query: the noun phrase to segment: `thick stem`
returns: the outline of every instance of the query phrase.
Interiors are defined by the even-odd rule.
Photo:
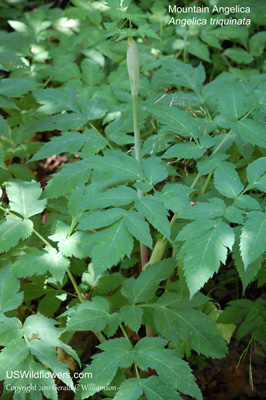
[[[139,124],[139,116],[138,101],[138,97],[136,96],[132,96],[133,114],[134,129],[135,151],[135,157],[137,161],[141,164],[142,164],[141,150],[141,142]],[[147,246],[141,243],[140,244],[141,264],[142,268],[145,266],[148,261],[148,251]],[[139,199],[143,197],[143,191],[139,189],[137,189],[138,197]]]

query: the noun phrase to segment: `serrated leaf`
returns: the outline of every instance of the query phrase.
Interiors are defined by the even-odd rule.
[[[138,333],[139,330],[142,323],[142,321],[143,311],[141,307],[135,305],[133,306],[125,305],[120,308],[119,316],[120,315],[125,324],[131,329],[137,333]]]
[[[51,249],[46,247],[44,251],[41,251],[37,249],[32,249],[20,257],[14,264],[14,270],[17,276],[23,278],[30,277],[34,275],[40,275],[44,274],[48,271],[60,282],[62,283],[65,273],[70,263],[68,259],[64,258],[62,254],[55,249]]]
[[[81,230],[92,230],[102,228],[110,225],[120,219],[125,215],[126,211],[122,209],[118,208],[111,208],[106,210],[93,212],[94,213],[85,213],[80,217],[80,221],[78,226],[77,228]]]
[[[149,184],[154,185],[157,183],[162,181],[167,178],[168,174],[165,163],[159,158],[153,155],[153,156],[143,160],[143,165],[144,173],[145,175],[148,180]]]
[[[190,206],[190,202],[189,195],[194,190],[184,185],[176,183],[166,183],[161,193],[156,192],[156,196],[158,196],[161,200],[166,208],[171,210],[180,212],[181,211],[182,211],[184,207],[185,209]]]
[[[95,297],[90,301],[84,301],[83,303],[69,309],[62,315],[68,315],[67,329],[78,331],[76,330],[90,330],[98,332],[103,330],[106,327],[107,321],[110,315],[109,305],[107,301],[103,298],[99,297]]]
[[[2,314],[0,316],[0,345],[3,346],[7,345],[8,343],[13,341],[22,337],[22,325],[18,318],[12,317],[14,318],[9,318]]]
[[[28,79],[24,78],[15,78],[9,79],[11,78],[7,79],[2,79],[0,82],[0,94],[3,95],[10,97],[15,97],[13,98],[19,97],[35,88],[35,87],[39,85],[38,83]]]
[[[26,359],[19,363],[16,367],[16,371],[20,372],[20,378],[12,377],[5,381],[5,386],[10,385],[16,387],[36,387],[41,387],[41,389],[32,391],[29,393],[33,395],[32,400],[41,400],[43,397],[41,393],[42,392],[46,398],[53,400],[58,400],[57,390],[55,388],[55,382],[51,374],[49,376],[47,370],[41,364],[34,361],[32,356],[28,356]],[[18,392],[12,397],[16,400],[20,400],[23,394]],[[24,391],[24,392],[27,397],[26,391]],[[26,396],[25,399],[29,400]],[[19,395],[16,397],[14,396]]]
[[[72,192],[77,187],[83,183],[87,182],[89,180],[91,172],[91,167],[87,164],[86,160],[82,160],[84,161],[79,161],[65,165],[62,170],[55,174],[52,178],[48,183],[44,191],[47,198],[57,198],[61,196]]]
[[[63,153],[68,153],[73,154],[80,150],[86,141],[87,135],[76,132],[67,132],[59,136],[52,137],[50,141],[42,146],[33,156],[30,160],[30,162],[38,160],[44,159],[53,155],[57,155]]]
[[[125,220],[125,224],[127,228],[131,235],[133,235],[139,242],[144,244],[150,248],[152,248],[152,238],[150,232],[148,223],[146,222],[140,214],[136,212],[131,210],[126,215]]]
[[[148,400],[181,400],[181,398],[179,394],[173,389],[167,385],[163,384],[163,383],[159,378],[155,376],[152,376],[147,379],[144,380],[140,380],[139,383],[143,389],[145,395],[147,399]]]
[[[74,130],[84,126],[87,122],[83,115],[79,113],[66,113],[62,114],[51,116],[44,118],[39,121],[31,123],[28,127],[29,130],[33,132],[39,132],[52,131],[56,130],[63,131]]]
[[[160,123],[167,126],[167,129],[184,137],[198,137],[200,132],[199,129],[199,122],[195,119],[187,112],[183,111],[176,107],[172,107],[164,105],[155,105],[151,106],[147,106],[147,110],[157,117]]]
[[[234,260],[238,273],[242,282],[243,288],[243,295],[249,283],[251,283],[256,277],[262,265],[262,261],[260,257],[254,261],[245,268],[244,265],[241,255],[240,250],[240,227],[239,227],[235,229],[236,231],[236,240],[233,247],[232,252],[232,256]]]
[[[19,218],[13,216],[9,214],[4,221],[0,225],[0,253],[5,252],[12,248],[18,243],[20,239],[24,240],[28,238],[31,234],[33,229],[33,224],[31,220],[23,220]]]
[[[29,349],[24,339],[19,338],[13,341],[3,349],[2,350],[0,354],[0,380],[4,380],[8,371],[12,371],[16,370],[17,365],[28,355],[29,351]]]
[[[86,196],[84,200],[81,201],[80,205],[80,209],[88,209],[95,210],[100,208],[104,208],[112,206],[121,206],[129,204],[137,199],[137,191],[129,187],[123,186],[118,187],[109,189],[104,192],[94,193]]]
[[[234,170],[230,173],[226,171],[220,169],[216,169],[214,175],[214,183],[215,187],[220,193],[226,197],[236,199],[240,194],[244,188],[244,187],[239,178],[236,172],[234,174],[233,172]]]
[[[133,247],[134,242],[132,237],[125,226],[124,217],[120,221],[116,222],[109,227],[97,232],[93,234],[92,247],[91,255],[94,268],[97,275],[101,273],[105,270],[115,265],[126,255],[130,257]]]
[[[121,180],[128,180],[128,181],[140,179],[141,180],[145,180],[145,178],[141,165],[132,157],[122,153],[115,155],[107,155],[103,157],[99,156],[90,156],[86,158],[87,162],[91,167],[93,169],[102,172],[109,172],[111,169],[113,174],[117,174]]]
[[[29,339],[35,338],[35,334],[40,340],[54,347],[61,347],[69,354],[80,364],[79,358],[76,353],[71,347],[67,345],[62,341],[60,340],[60,336],[63,331],[55,327],[57,321],[39,314],[35,314],[28,317],[24,323],[23,328],[24,335]]]
[[[235,125],[236,129],[243,141],[250,143],[254,145],[260,146],[265,148],[266,146],[266,140],[265,142],[266,135],[265,130],[265,126],[254,120],[249,118],[247,118],[240,121]]]
[[[224,215],[226,211],[226,206],[223,200],[218,198],[213,198],[208,200],[208,202],[204,203],[202,202],[195,205],[190,205],[182,210],[181,214],[182,218],[187,219],[195,220],[200,219],[211,219],[219,217]]]
[[[122,383],[117,393],[114,398],[114,400],[125,400],[123,399],[132,400],[138,400],[142,394],[143,390],[140,384],[140,380],[136,378],[125,379]]]
[[[146,337],[138,342],[134,348],[135,354],[134,360],[138,367],[143,370],[147,370],[149,368],[156,369],[160,379],[164,384],[176,389],[197,399],[202,399],[201,393],[195,381],[195,379],[191,372],[189,365],[184,360],[180,359],[176,351],[163,348],[168,343],[163,339]]]
[[[224,357],[227,350],[225,343],[220,333],[212,319],[200,311],[190,308],[186,308],[182,309],[174,307],[174,303],[172,307],[165,307],[163,304],[161,308],[156,308],[153,315],[155,325],[160,334],[167,339],[172,341],[177,347],[178,345],[177,337],[180,337],[192,348],[200,354],[203,354],[208,357],[216,358],[220,358]],[[157,304],[161,303],[160,298]]]
[[[188,142],[179,143],[175,144],[166,151],[162,157],[165,158],[178,158],[193,159],[200,158],[204,153],[206,149],[206,147],[202,147],[193,142],[190,141]]]
[[[82,112],[84,116],[87,120],[93,120],[101,118],[106,114],[107,110],[106,101],[102,98],[96,98],[98,97],[91,99],[87,99],[83,102],[82,107]]]
[[[220,221],[201,221],[203,220],[193,222],[187,225],[181,230],[176,239],[178,240],[185,241],[179,254],[184,256],[184,268],[186,279],[190,292],[191,297],[196,293],[219,268],[220,262],[225,263],[227,256],[228,248],[232,249],[232,246],[234,242],[234,231],[226,224]]]
[[[252,211],[247,214],[247,219],[243,227],[240,240],[240,249],[245,269],[266,251],[266,243],[265,239],[266,235],[266,214],[258,211]]]
[[[7,168],[5,164],[4,159],[5,155],[4,157],[4,152],[2,148],[0,146],[0,168],[7,169]],[[1,126],[0,128],[0,137],[1,135]]]
[[[81,259],[86,257],[90,255],[92,250],[91,235],[90,233],[77,231],[70,236],[63,239],[58,242],[58,246],[60,251],[64,256],[69,257],[73,256]]]
[[[133,277],[125,280],[122,287],[121,292],[128,300],[131,305],[139,303],[144,302],[152,298],[159,285],[160,281],[167,279],[175,267],[175,261],[173,258],[169,258],[162,261],[153,264],[149,266],[143,271],[142,271],[137,279]]]
[[[262,191],[266,191],[266,174],[265,176],[266,168],[266,157],[261,157],[249,164],[246,170],[248,182],[249,182],[249,187],[253,187],[257,188]]]
[[[124,338],[117,338],[105,342],[98,346],[103,352],[93,356],[93,362],[88,367],[84,369],[83,373],[90,372],[92,373],[94,386],[92,389],[88,384],[88,380],[85,378],[80,379],[76,397],[76,399],[84,399],[92,396],[101,390],[101,387],[109,385],[114,377],[119,367],[125,368],[130,366],[133,361],[133,350],[129,342]]]
[[[248,110],[249,108],[247,103],[247,99],[246,92],[243,87],[240,83],[237,83],[225,88],[219,93],[218,104],[218,108],[221,114],[225,115],[235,121],[242,117]]]
[[[54,374],[59,375],[60,379],[69,387],[75,392],[75,389],[67,367],[67,365],[57,360],[57,353],[55,349],[51,346],[37,339],[34,340],[31,340],[28,344],[29,349],[32,355],[37,356],[38,360],[45,364],[51,369]]]
[[[143,214],[150,223],[152,225],[170,241],[170,225],[167,216],[168,216],[168,212],[165,208],[160,200],[150,195],[148,195],[141,198],[140,200],[136,201],[135,206],[139,212]]]
[[[42,190],[39,183],[33,180],[30,182],[15,180],[7,183],[6,191],[9,199],[10,209],[18,213],[25,219],[29,218],[34,215],[41,213],[44,209],[46,205],[46,199],[38,200],[42,193]]]
[[[7,121],[4,119],[2,115],[0,115],[0,137],[2,136],[6,138],[10,139],[9,128]]]

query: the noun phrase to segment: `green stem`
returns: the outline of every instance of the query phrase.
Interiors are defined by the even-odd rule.
[[[122,330],[123,334],[126,339],[130,344],[132,347],[132,344],[123,326],[121,322],[119,325],[121,330]]]
[[[135,150],[135,157],[137,161],[141,164],[142,163],[141,150],[141,143],[139,125],[139,116],[138,101],[138,97],[136,96],[132,96],[133,114],[134,130]]]
[[[134,129],[135,152],[135,158],[141,165],[142,163],[141,148],[141,142],[139,124],[139,115],[138,100],[138,96],[132,96],[133,115]],[[140,243],[141,267],[143,268],[147,263],[148,259],[148,251],[147,246],[142,243]],[[139,199],[143,197],[143,191],[139,189],[137,189],[138,197]]]

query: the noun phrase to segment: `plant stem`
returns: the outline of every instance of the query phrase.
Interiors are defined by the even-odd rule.
[[[84,300],[81,293],[75,280],[73,275],[69,268],[68,267],[67,272],[68,276],[71,281],[79,299],[82,304]],[[40,233],[33,228],[33,232],[34,232],[36,236],[38,236],[41,241],[45,244],[51,248],[54,248]],[[101,343],[105,341],[106,340],[102,333],[100,332],[94,332],[95,335]],[[21,219],[21,218],[7,209],[3,208],[5,207],[0,206],[0,209],[9,214],[13,216]],[[70,229],[74,230],[72,229],[75,229],[71,227]]]
[[[141,148],[141,142],[139,124],[139,114],[138,101],[138,97],[137,95],[132,97],[133,114],[134,130],[135,152],[135,158],[141,165],[142,163]],[[141,243],[140,244],[141,265],[142,269],[147,264],[148,260],[148,251],[147,246]],[[137,189],[138,197],[139,199],[143,197],[143,191],[139,189]]]

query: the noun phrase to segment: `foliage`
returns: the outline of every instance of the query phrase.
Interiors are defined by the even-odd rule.
[[[265,211],[266,171],[265,119],[266,115],[266,65],[263,54],[266,44],[262,2],[258,0],[252,9],[252,26],[169,26],[168,2],[135,2],[112,0],[93,2],[73,0],[64,8],[52,7],[52,3],[35,7],[24,1],[12,4],[0,1],[2,19],[0,35],[0,182],[1,186],[0,259],[0,379],[6,380],[2,398],[59,398],[55,385],[60,380],[75,392],[75,398],[154,399],[181,399],[182,393],[201,400],[202,395],[189,366],[189,358],[193,352],[218,359],[224,357],[234,329],[238,340],[248,334],[260,355],[265,352],[265,301],[260,298],[235,299],[225,305],[225,311],[217,311],[210,294],[220,268],[236,270],[243,289],[243,298],[249,284],[265,285],[266,217]],[[126,39],[135,37],[139,53],[139,109],[142,163],[135,159],[131,89],[126,66]],[[93,331],[101,343],[92,350],[91,363],[83,362],[82,349],[73,349],[69,343],[75,332]],[[8,387],[36,385],[42,388],[29,394],[9,391]],[[74,365],[73,369],[86,375],[73,381],[69,367]],[[32,379],[22,371],[39,372]],[[13,370],[22,372],[19,376],[10,377]],[[116,386],[116,390],[106,390],[106,386]],[[87,374],[92,373],[93,387]],[[226,6],[227,0],[217,2]],[[185,19],[194,15],[182,14]]]

